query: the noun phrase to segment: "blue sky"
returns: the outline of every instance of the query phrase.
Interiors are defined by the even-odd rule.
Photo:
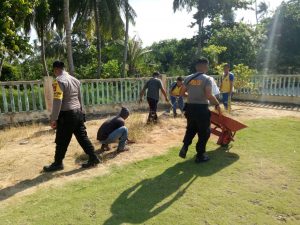
[[[153,42],[157,42],[161,40],[168,39],[177,38],[175,39],[189,38],[193,36],[197,33],[197,27],[191,28],[189,26],[192,22],[193,12],[187,13],[185,10],[181,11],[173,12],[173,0],[128,0],[137,13],[136,23],[135,27],[131,26],[130,31],[131,36],[137,35],[136,36],[140,37],[143,42],[144,46],[152,45]],[[255,15],[254,11],[237,11],[237,19],[239,20],[243,17],[245,22],[250,23],[255,23]],[[265,2],[269,4],[271,9],[274,10],[283,0],[265,0]]]

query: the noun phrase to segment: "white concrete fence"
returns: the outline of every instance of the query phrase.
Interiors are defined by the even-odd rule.
[[[17,122],[28,121],[47,117],[52,107],[52,77],[45,77],[45,80],[29,81],[20,81],[0,82],[0,125]],[[88,112],[94,113],[101,112],[101,110],[109,111],[112,106],[134,104],[139,100],[139,94],[145,83],[150,78],[128,78],[124,79],[97,79],[81,80],[82,100],[84,106]],[[300,105],[300,75],[265,75],[263,76],[254,76],[248,81],[244,82],[248,84],[236,90],[234,97],[237,100],[243,100],[269,102],[274,102],[290,104],[296,104]],[[171,83],[175,81],[177,77],[169,77],[163,76],[163,82],[165,87],[169,90]],[[213,76],[219,84],[221,76]]]

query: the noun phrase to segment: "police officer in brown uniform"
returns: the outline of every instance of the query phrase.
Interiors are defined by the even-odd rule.
[[[209,62],[207,59],[203,58],[196,61],[196,73],[187,77],[184,82],[183,86],[181,90],[181,96],[186,96],[187,92],[186,114],[187,120],[187,126],[186,131],[183,142],[183,146],[180,151],[179,156],[185,159],[188,149],[189,145],[191,145],[192,141],[196,134],[198,135],[198,141],[196,145],[196,149],[197,153],[195,162],[198,163],[205,162],[209,160],[209,156],[205,155],[207,140],[208,142],[210,135],[210,119],[209,102],[213,105],[215,105],[216,110],[221,114],[219,103],[215,96],[212,93],[212,82],[209,76],[206,75],[208,70]]]
[[[52,128],[57,130],[55,139],[56,147],[54,162],[50,165],[43,168],[45,172],[50,172],[64,169],[63,168],[63,160],[70,142],[73,134],[74,134],[78,142],[85,152],[89,157],[87,163],[82,164],[83,169],[95,166],[100,163],[100,161],[94,152],[94,148],[87,135],[86,128],[84,124],[84,115],[82,111],[80,88],[80,81],[75,78],[64,71],[64,63],[60,61],[55,61],[53,64],[53,68],[56,79],[53,84],[54,96],[53,103],[53,107],[50,119]]]

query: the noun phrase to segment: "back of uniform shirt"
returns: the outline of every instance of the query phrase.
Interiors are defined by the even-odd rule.
[[[80,81],[74,77],[65,73],[64,74],[56,78],[60,85],[61,84],[63,93],[63,97],[62,102],[61,111],[66,111],[75,109],[79,109],[81,108],[80,99]]]
[[[160,80],[157,78],[152,78],[145,84],[145,88],[148,89],[147,93],[147,97],[157,100],[159,100],[159,92],[161,88],[162,90],[162,84],[161,80]]]
[[[202,74],[199,73],[197,77],[196,74],[194,74],[189,76],[184,80],[184,84],[187,89],[188,96],[187,99],[188,99],[187,102],[193,104],[209,104],[209,102],[206,96],[206,95],[205,91],[206,87],[211,87],[212,85],[212,83],[208,75]]]

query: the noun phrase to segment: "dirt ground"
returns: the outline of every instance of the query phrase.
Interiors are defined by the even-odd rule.
[[[129,128],[130,138],[134,139],[136,143],[130,145],[130,151],[118,155],[114,154],[116,146],[109,152],[99,153],[100,145],[96,139],[96,134],[99,127],[105,119],[91,120],[86,123],[88,133],[99,155],[103,160],[102,164],[95,168],[87,170],[80,169],[80,164],[85,158],[80,147],[73,137],[64,161],[65,169],[62,171],[50,174],[41,173],[42,167],[52,162],[54,154],[55,145],[54,143],[55,133],[48,126],[39,124],[8,129],[0,132],[0,197],[1,207],[10,202],[15,202],[20,200],[20,196],[28,195],[42,188],[62,185],[70,181],[81,179],[87,179],[107,173],[113,165],[122,165],[141,160],[165,153],[170,148],[176,146],[180,146],[185,130],[185,119],[182,117],[174,119],[170,115],[160,112],[160,123],[152,126],[144,126],[147,114],[136,114],[130,117],[127,123]],[[234,105],[231,115],[235,118],[246,123],[248,119],[263,118],[295,117],[300,118],[300,109],[296,107],[292,108],[266,106],[248,103]]]

